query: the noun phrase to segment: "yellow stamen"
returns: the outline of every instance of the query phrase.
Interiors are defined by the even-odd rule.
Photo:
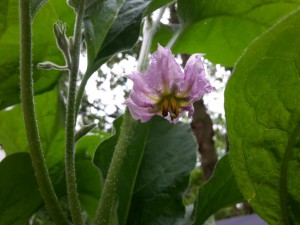
[[[169,112],[168,107],[169,109],[168,104],[168,100],[166,99],[164,99],[162,103],[162,116],[165,117],[168,115],[168,110]]]
[[[179,113],[179,106],[178,101],[173,97],[175,96],[165,96],[161,104],[161,112],[163,117],[169,116],[168,115],[169,112],[172,120],[178,117]]]
[[[179,107],[178,103],[172,95],[169,101],[169,104],[171,117],[172,119],[176,118],[179,114]]]

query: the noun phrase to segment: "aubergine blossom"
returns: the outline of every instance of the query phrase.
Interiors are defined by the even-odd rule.
[[[133,88],[128,99],[125,101],[125,105],[127,105],[131,114],[134,119],[140,119],[142,123],[150,120],[154,115],[158,115],[162,116],[171,122],[176,123],[180,117],[186,112],[188,112],[188,116],[192,116],[194,112],[193,103],[194,102],[202,98],[202,96],[213,89],[205,77],[205,72],[202,60],[201,61],[202,54],[194,54],[189,58],[183,72],[182,70],[176,61],[170,50],[159,45],[157,51],[153,53],[149,68],[145,73],[135,72],[126,76],[133,81]]]

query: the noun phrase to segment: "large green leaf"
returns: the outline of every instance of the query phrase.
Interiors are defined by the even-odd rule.
[[[208,181],[201,186],[199,190],[198,197],[193,220],[192,224],[197,225],[203,224],[208,218],[218,210],[225,207],[230,206],[236,203],[241,202],[244,200],[243,196],[240,192],[237,186],[231,167],[229,160],[229,155],[227,154],[219,160],[212,176]]]
[[[182,124],[173,125],[161,117],[156,117],[146,124],[139,124],[136,129],[136,133],[133,144],[126,158],[119,186],[120,190],[118,214],[119,214],[119,224],[125,224],[126,214],[131,203],[128,220],[126,224],[160,224],[173,224],[176,220],[184,215],[184,207],[182,203],[181,197],[188,184],[188,179],[190,171],[194,168],[196,160],[196,152],[197,146],[190,129],[188,125]],[[119,133],[119,129],[121,122],[121,118],[115,120],[116,134],[101,144],[96,152],[94,160],[95,163],[101,170],[105,178],[109,165]],[[137,158],[143,156],[139,169]],[[145,146],[144,156],[140,153]],[[150,125],[149,135],[146,135]],[[138,171],[137,180],[135,178]],[[121,201],[126,198],[126,202]]]
[[[173,2],[175,2],[175,0],[152,0],[147,9],[146,14],[149,14],[161,7],[165,6],[172,3]]]
[[[87,46],[88,58],[88,74],[92,74],[92,73],[99,68],[93,68],[94,66],[97,55],[100,50],[104,40],[110,28],[114,22],[117,16],[120,9],[124,3],[125,0],[105,0],[101,1],[95,0],[88,0],[85,5],[84,29],[85,37],[85,41]],[[77,4],[75,0],[75,5]]]
[[[118,52],[131,49],[137,41],[140,33],[140,27],[142,19],[146,9],[150,2],[150,0],[126,0],[123,6],[119,12],[118,16],[115,21],[108,33],[98,54],[95,61],[94,70],[98,69],[101,65],[112,57],[112,56]]]
[[[230,0],[219,1],[215,0],[206,1],[200,0],[178,0],[178,13],[183,24],[182,31],[177,40],[173,48],[174,53],[186,53],[190,54],[194,53],[201,52],[206,54],[206,58],[215,63],[219,63],[225,66],[233,66],[236,61],[245,49],[255,38],[259,36],[277,21],[289,13],[297,8],[300,4],[300,0],[254,0],[250,1]]]
[[[269,224],[300,224],[300,145],[300,81],[299,77],[300,69],[300,12],[298,11],[278,24],[251,45],[237,64],[236,68],[227,85],[225,96],[226,119],[230,144],[230,159],[241,191],[257,213]]]
[[[5,158],[0,164],[0,221],[1,225],[22,225],[26,224],[31,216],[37,209],[43,205],[43,203],[39,193],[37,184],[32,166],[30,157],[28,153],[16,153]]]
[[[133,225],[136,224],[152,225],[156,224],[173,225],[179,219],[184,217],[185,211],[182,201],[182,196],[188,185],[190,172],[195,167],[196,159],[197,145],[189,125],[181,123],[175,125],[171,124],[162,117],[154,117],[152,122],[146,145],[145,153],[142,161],[133,194],[132,203],[127,224]]]
[[[58,64],[63,64],[63,58],[60,52],[56,47],[56,42],[53,33],[53,25],[58,19],[62,19],[63,21],[68,23],[70,30],[72,30],[72,19],[74,18],[74,14],[64,1],[58,0],[49,0],[37,13],[33,22],[33,58],[34,78],[35,82],[34,87],[35,93],[39,94],[54,88],[60,75],[60,72],[50,71],[45,71],[37,70],[36,67],[37,63],[44,61],[52,61]],[[0,1],[5,5],[0,8],[1,27],[0,30],[0,55],[2,56],[0,59],[0,109],[20,102],[19,73],[19,9],[17,0]]]
[[[64,139],[63,127],[64,123],[63,124],[65,114],[64,109],[64,104],[61,99],[59,95],[59,91],[55,87],[51,92],[47,92],[43,94],[36,97],[36,110],[38,122],[43,149],[46,155],[50,154],[50,148],[55,150],[51,153],[56,159],[59,155],[60,159],[64,153],[63,149],[58,148],[57,143],[61,143]],[[24,124],[23,119],[22,111],[20,105],[15,105],[12,109],[0,111],[0,142],[5,150],[6,153],[9,154],[16,152],[28,150]]]
[[[93,71],[99,68],[102,64],[108,60],[115,54],[121,51],[129,50],[134,46],[138,39],[140,32],[140,27],[142,19],[145,14],[149,14],[157,9],[174,1],[175,0],[126,0],[124,4],[120,10],[117,18],[109,31],[97,56],[94,67]],[[155,50],[157,46],[155,43]]]
[[[99,135],[91,135],[85,136],[77,143],[76,148],[76,171],[77,183],[79,198],[81,205],[82,209],[88,216],[87,220],[92,221],[95,215],[96,210],[98,205],[100,195],[102,188],[102,178],[99,174],[98,169],[94,165],[91,160],[96,148],[102,140],[106,138],[107,134],[101,132]],[[55,188],[57,194],[61,202],[65,202],[67,198],[66,186],[65,181],[66,180],[64,171],[65,167],[64,162],[64,157],[65,137],[63,132],[56,135],[57,141],[51,144],[51,150],[47,156],[46,160],[52,182]],[[47,218],[49,216],[43,207],[35,216],[36,220],[43,219]]]

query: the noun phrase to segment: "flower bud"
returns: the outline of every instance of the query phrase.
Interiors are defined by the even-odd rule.
[[[55,69],[56,70],[65,71],[69,69],[65,66],[60,66],[48,61],[45,62],[39,63],[38,63],[37,67],[38,69],[47,70]]]
[[[70,57],[70,45],[68,37],[66,35],[66,24],[64,24],[60,21],[57,21],[54,25],[54,33],[56,38],[56,42],[59,49],[60,49],[64,56],[67,63],[68,64],[71,62]]]

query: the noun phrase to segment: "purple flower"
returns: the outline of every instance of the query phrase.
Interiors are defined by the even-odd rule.
[[[204,94],[209,92],[213,89],[207,80],[206,81],[204,67],[201,59],[202,55],[200,54],[195,54],[191,56],[187,62],[183,72],[169,49],[163,47],[159,45],[157,51],[153,53],[149,69],[145,73],[135,72],[127,76],[127,77],[133,81],[133,90],[131,91],[130,98],[125,101],[125,103],[129,108],[131,114],[134,119],[139,119],[143,122],[149,121],[153,115],[160,115],[174,123],[178,122],[179,117],[183,115],[186,110],[191,118],[194,112],[194,109],[192,103],[202,98]]]

